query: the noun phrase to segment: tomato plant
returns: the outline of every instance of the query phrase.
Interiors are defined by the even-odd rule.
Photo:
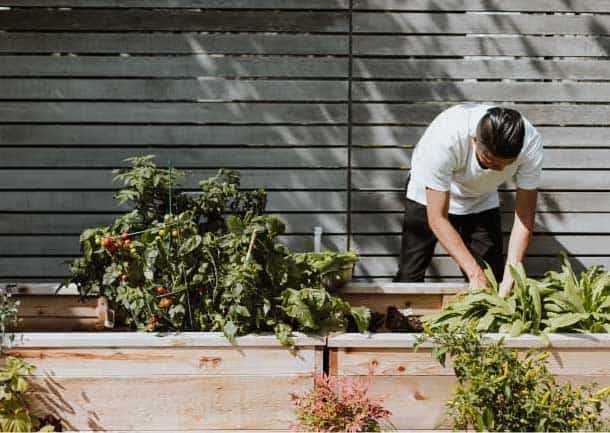
[[[120,203],[131,202],[133,210],[121,216],[111,225],[85,230],[80,237],[82,256],[71,263],[72,276],[69,281],[76,284],[83,295],[105,295],[113,305],[126,325],[149,331],[221,331],[230,339],[251,332],[274,331],[284,344],[290,344],[292,331],[320,332],[345,329],[349,321],[355,323],[360,331],[367,330],[370,313],[365,308],[353,308],[329,290],[329,277],[358,260],[354,254],[327,252],[314,258],[294,253],[276,239],[286,231],[283,222],[278,218],[264,214],[266,195],[264,191],[241,191],[239,173],[222,169],[214,176],[199,183],[200,190],[197,194],[179,190],[178,180],[185,177],[183,172],[156,167],[151,156],[128,159],[133,167],[117,171],[116,179],[125,185],[115,196]]]

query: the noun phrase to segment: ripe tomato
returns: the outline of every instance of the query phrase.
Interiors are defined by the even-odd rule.
[[[157,291],[158,295],[164,295],[170,292],[164,287],[157,287]]]
[[[112,238],[109,237],[105,237],[101,242],[104,247],[109,248],[113,245],[113,241]]]
[[[129,239],[129,233],[126,231],[122,233],[121,238],[122,240],[126,240]]]
[[[173,300],[170,298],[164,298],[160,300],[159,305],[160,308],[168,308],[173,304]]]
[[[126,282],[128,279],[128,275],[126,274],[122,274],[120,277],[121,281]]]

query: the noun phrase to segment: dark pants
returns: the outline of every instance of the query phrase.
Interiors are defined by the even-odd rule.
[[[431,262],[437,239],[428,224],[426,206],[406,198],[399,269],[394,281],[401,282],[419,282],[424,281],[425,272]],[[499,207],[482,212],[465,215],[449,215],[449,220],[461,237],[470,251],[484,269],[484,262],[488,263],[492,269],[497,280],[501,281],[504,265],[503,252],[503,238],[501,230],[501,220]]]

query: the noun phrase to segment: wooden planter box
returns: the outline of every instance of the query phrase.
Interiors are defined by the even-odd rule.
[[[424,346],[416,352],[412,349],[418,334],[379,333],[370,335],[354,334],[337,335],[327,338],[330,351],[330,375],[351,377],[366,376],[372,370],[373,376],[371,395],[385,397],[385,406],[393,412],[392,421],[398,429],[410,430],[448,428],[440,424],[443,415],[445,403],[451,395],[450,388],[455,381],[451,367],[444,368],[432,358],[429,347]],[[551,336],[550,356],[548,361],[551,371],[563,380],[581,384],[595,382],[602,386],[610,386],[610,334],[559,334]],[[516,338],[506,338],[505,342],[507,346],[525,350],[534,347],[544,347],[541,337],[524,335]],[[489,334],[494,338],[498,338],[499,334]]]
[[[185,333],[160,336],[154,334],[114,332],[110,333],[29,333],[17,334],[14,347],[5,353],[23,359],[37,367],[33,380],[35,387],[35,405],[41,412],[55,415],[65,421],[67,430],[159,430],[170,431],[215,429],[243,429],[288,430],[295,419],[290,394],[313,389],[315,373],[322,371],[324,338],[297,335],[295,351],[280,346],[275,336],[240,336],[233,347],[220,333]]]
[[[72,285],[57,291],[60,283],[18,283],[5,285],[13,294],[13,299],[18,300],[20,304],[18,315],[18,332],[63,332],[104,330],[108,324],[108,305],[106,299],[102,297],[88,297],[82,298],[78,293],[76,287]]]
[[[439,312],[444,306],[453,301],[458,293],[467,290],[467,285],[455,283],[394,283],[374,282],[372,283],[352,283],[339,290],[339,295],[353,306],[365,306],[378,313],[385,314],[390,306],[400,309],[410,308],[413,315],[418,316]],[[382,328],[378,332],[383,332],[388,329]]]

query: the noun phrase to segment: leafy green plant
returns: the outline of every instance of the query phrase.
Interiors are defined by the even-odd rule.
[[[296,394],[292,395],[296,410],[298,422],[293,429],[297,431],[335,432],[376,432],[393,427],[388,419],[392,413],[382,406],[382,401],[371,399],[367,394],[371,378],[360,379],[339,378],[322,374],[316,376],[314,389],[301,395]]]
[[[344,252],[334,252],[327,251],[323,252],[310,252],[295,254],[296,262],[305,264],[312,277],[323,281],[324,285],[330,288],[337,288],[341,286],[351,279],[352,269],[359,259],[357,255],[352,251]]]
[[[35,431],[46,432],[55,431],[54,426],[49,422],[38,417],[33,414],[29,407],[29,401],[30,385],[26,378],[33,373],[36,368],[17,358],[11,357],[6,357],[4,366],[0,371],[0,429],[5,432],[30,432]]]
[[[0,288],[0,353],[3,348],[11,344],[11,343],[14,338],[14,334],[9,331],[14,330],[17,324],[19,301],[15,301],[11,298],[12,294],[8,288]]]
[[[326,278],[342,266],[357,259],[353,253],[323,253],[315,257],[293,253],[277,239],[286,231],[283,222],[277,218],[263,214],[266,198],[264,191],[240,191],[239,173],[222,169],[217,175],[199,183],[201,190],[198,194],[173,190],[173,179],[185,178],[182,172],[155,167],[151,157],[129,159],[134,168],[121,170],[116,178],[125,183],[125,188],[116,194],[120,202],[133,202],[134,209],[116,220],[113,225],[85,230],[80,239],[83,256],[71,263],[72,277],[69,282],[76,283],[82,295],[105,295],[120,313],[119,317],[125,325],[151,331],[222,331],[231,341],[237,336],[252,332],[274,332],[283,343],[289,344],[292,331],[345,330],[350,319],[363,331],[367,329],[369,317],[368,309],[353,308],[327,290]]]
[[[607,425],[608,419],[603,417],[603,404],[610,402],[610,388],[598,389],[594,386],[573,386],[568,383],[560,384],[548,370],[545,360],[550,354],[531,351],[524,357],[519,355],[517,351],[504,347],[502,340],[494,342],[484,340],[473,323],[458,329],[438,329],[426,337],[434,343],[433,356],[444,366],[449,356],[457,379],[452,398],[447,403],[447,420],[453,428],[462,430],[473,428],[479,431],[580,431],[587,430],[600,431]]]
[[[430,328],[437,329],[445,327],[458,328],[466,321],[473,320],[477,322],[477,329],[482,332],[497,332],[508,333],[515,336],[525,333],[544,335],[553,332],[610,332],[610,274],[597,266],[592,267],[583,272],[579,279],[574,273],[567,258],[562,256],[562,272],[549,271],[542,280],[528,278],[521,263],[510,269],[515,282],[512,294],[506,298],[498,296],[498,285],[489,269],[485,272],[492,288],[472,291],[464,295],[459,301],[449,305],[441,312],[426,316],[424,320]]]
[[[610,332],[610,273],[606,272],[599,266],[594,266],[581,273],[580,278],[575,274],[567,257],[562,255],[562,272],[548,272],[546,279],[548,286],[557,290],[545,299],[545,308],[548,317],[543,321],[550,332],[561,331],[571,331],[601,333]]]

